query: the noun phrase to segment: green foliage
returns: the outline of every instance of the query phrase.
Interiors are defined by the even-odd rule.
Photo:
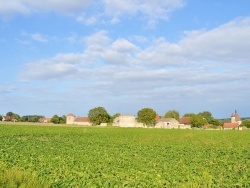
[[[64,115],[61,117],[57,116],[59,115],[55,115],[51,118],[51,122],[55,124],[66,124],[66,116]]]
[[[59,118],[60,122],[60,124],[66,124],[66,116],[64,114],[63,116]]]
[[[243,127],[245,127],[250,128],[250,120],[243,120],[240,126]]]
[[[58,115],[54,115],[51,119],[51,122],[55,124],[59,124],[60,123],[60,119]]]
[[[90,110],[89,109],[88,117],[90,121],[93,125],[100,125],[102,123],[108,123],[110,120],[110,116],[104,107],[97,107],[95,108],[94,108]]]
[[[38,120],[38,117],[30,117],[29,122],[38,122],[39,118]]]
[[[212,117],[212,114],[208,111],[204,111],[197,114],[205,118],[206,119],[208,124],[210,124],[218,126],[222,125],[220,121]]]
[[[0,120],[1,122],[3,118],[0,114]]]
[[[195,127],[200,128],[206,124],[207,124],[207,120],[202,116],[198,115],[191,115],[190,118],[190,122],[189,122],[191,126],[191,127]]]
[[[7,112],[6,115],[7,116],[13,117],[11,116],[15,113],[11,112]]]
[[[249,174],[250,174],[249,145],[250,135],[248,131],[211,131],[179,130],[123,128],[73,127],[23,126],[19,125],[17,126],[1,125],[0,128],[1,135],[0,140],[0,173],[5,174],[9,170],[9,175],[4,175],[4,180],[9,179],[13,179],[10,174],[25,174],[27,184],[42,180],[48,182],[49,187],[178,187],[182,188],[191,187],[250,187]],[[17,173],[12,171],[12,169],[20,169]],[[12,187],[6,184],[1,187]],[[6,181],[0,180],[1,184]],[[45,187],[41,182],[41,187]],[[33,187],[39,187],[34,184]],[[34,178],[32,174],[36,174]]]
[[[191,117],[197,115],[193,113],[187,113],[182,116],[184,117]]]
[[[3,188],[47,188],[50,186],[43,181],[39,180],[39,177],[38,179],[37,175],[21,171],[17,169],[12,169],[8,170],[0,171],[0,187]]]
[[[174,110],[170,110],[167,112],[166,113],[164,116],[166,118],[173,118],[177,120],[178,122],[180,118],[179,113],[178,111]]]
[[[140,110],[139,110],[137,114],[138,116],[138,121],[148,126],[154,126],[156,122],[156,113],[153,109],[149,108],[144,108]]]

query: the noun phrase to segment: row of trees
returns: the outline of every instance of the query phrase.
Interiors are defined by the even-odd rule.
[[[6,112],[6,116],[11,117],[8,119],[4,121],[8,121],[23,122],[31,122],[35,123],[36,122],[40,122],[38,121],[42,118],[46,118],[44,116],[40,115],[28,115],[20,117],[18,114],[12,112],[8,112],[7,114]],[[55,124],[65,124],[66,122],[66,116],[64,115],[61,117],[57,116],[59,115],[55,115],[51,118],[51,122]],[[2,121],[3,117],[4,116],[0,116],[0,121]]]
[[[220,126],[223,124],[219,120],[215,119],[210,112],[206,111],[197,114],[191,113],[184,114],[184,117],[188,117],[190,118],[189,123],[192,127],[197,127],[199,128],[207,124],[215,126]],[[98,125],[101,123],[112,123],[115,117],[119,116],[121,114],[116,114],[112,116],[109,115],[105,108],[101,107],[98,107],[91,109],[88,114],[88,116],[93,125]],[[149,108],[144,108],[140,110],[139,110],[137,114],[138,119],[137,120],[142,123],[148,126],[154,126],[156,123],[156,118],[157,114],[153,109]],[[162,117],[167,118],[174,118],[179,121],[180,120],[180,116],[178,111],[174,110],[170,110]]]
[[[189,124],[193,127],[197,127],[199,128],[205,125],[218,126],[220,126],[224,123],[216,119],[215,119],[209,111],[204,111],[197,114],[191,113],[187,113],[183,115],[185,117],[189,117]],[[121,114],[117,113],[112,116],[110,115],[109,114],[104,107],[97,107],[90,110],[89,109],[88,117],[90,121],[93,125],[99,125],[102,123],[113,123],[113,120]],[[137,112],[137,120],[142,123],[148,126],[154,126],[156,123],[156,118],[157,114],[153,109],[149,108],[143,108]],[[11,117],[11,121],[12,120],[23,122],[39,122],[39,118],[44,118],[44,116],[34,115],[24,116],[20,117],[19,115],[12,112],[9,112],[5,115]],[[174,110],[168,110],[163,117],[164,118],[173,118],[179,121],[180,120],[180,116],[178,111]],[[57,116],[59,115],[55,115],[51,118],[51,122],[55,124],[65,124],[66,122],[66,116],[64,115],[61,117]],[[243,120],[241,126],[242,126],[250,128],[250,121],[248,120]],[[0,116],[0,120],[2,120],[2,116]]]
[[[59,115],[55,115],[51,118],[51,122],[55,124],[65,124],[66,122],[66,116],[64,115],[61,117],[57,116]]]

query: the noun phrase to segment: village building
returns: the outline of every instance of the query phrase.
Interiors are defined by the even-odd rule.
[[[179,128],[182,129],[191,129],[191,126],[189,122],[190,122],[190,117],[182,117],[180,120],[179,124]]]
[[[113,122],[113,126],[126,127],[144,127],[143,123],[136,122],[138,121],[136,120],[135,116],[131,115],[121,115],[117,117],[116,117]]]
[[[190,129],[191,127],[191,125],[189,125],[187,120],[186,117],[184,117],[185,121],[181,120],[182,123],[179,123],[176,119],[172,118],[163,118],[158,120],[156,126],[155,124],[155,128],[159,128],[172,129]]]
[[[242,122],[241,119],[236,110],[235,109],[235,114],[234,112],[231,116],[231,122],[227,123],[224,123],[223,125],[223,129],[225,130],[229,130],[236,129],[241,130],[242,128],[240,126]]]
[[[155,127],[156,128],[162,128],[171,129],[173,128],[178,129],[179,127],[179,123],[176,119],[172,118],[161,118],[163,119],[159,119],[156,124]]]
[[[73,114],[71,113],[67,115],[66,118],[66,124],[77,125],[91,126],[92,124],[90,122],[88,117],[77,117]]]
[[[41,123],[50,123],[51,122],[51,118],[40,118],[39,121]]]
[[[2,116],[2,121],[11,121],[11,117],[9,116]]]

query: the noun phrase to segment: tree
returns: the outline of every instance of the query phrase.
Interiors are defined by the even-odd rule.
[[[173,118],[177,120],[178,122],[180,118],[179,117],[179,112],[175,110],[170,110],[167,112],[166,113],[164,116],[166,118]]]
[[[0,120],[1,122],[3,118],[0,114]]]
[[[28,121],[28,117],[26,116],[22,116],[20,119],[21,122],[27,122]]]
[[[66,124],[66,116],[64,114],[63,116],[59,118],[60,122],[60,124]]]
[[[192,127],[196,127],[200,128],[206,124],[207,124],[207,120],[202,116],[198,115],[193,115],[191,116],[190,117],[190,122],[188,123],[190,123]]]
[[[29,120],[29,122],[38,122],[39,119],[35,116],[32,116]]]
[[[14,121],[19,121],[20,120],[20,116],[18,114],[14,114],[11,116],[11,120]]]
[[[51,119],[51,122],[55,124],[59,124],[60,122],[59,116],[58,115],[54,115]]]
[[[250,120],[243,120],[240,126],[243,127],[245,127],[250,128]]]
[[[11,112],[7,112],[9,113],[6,113],[6,116],[13,117],[11,116],[15,113]]]
[[[156,113],[153,109],[149,108],[144,108],[140,110],[139,110],[137,114],[138,116],[138,121],[148,126],[154,126],[156,122]]]
[[[182,116],[184,117],[191,117],[197,115],[193,113],[187,113]]]
[[[93,125],[100,125],[102,123],[108,123],[110,119],[110,116],[104,107],[96,107],[94,108],[90,110],[89,109],[88,117],[90,121]]]
[[[197,114],[205,118],[206,119],[208,124],[216,125],[217,126],[221,125],[220,121],[212,117],[212,114],[208,111],[204,111]]]

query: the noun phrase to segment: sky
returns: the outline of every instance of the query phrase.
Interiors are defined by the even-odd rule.
[[[250,0],[142,0],[42,0],[0,0],[0,114],[4,115],[10,111],[21,115],[43,115],[47,117],[51,117],[56,114],[60,116],[73,113],[77,116],[87,116],[89,110],[95,107],[103,106],[112,115],[116,113],[137,115],[137,112],[143,108],[153,108],[159,115],[163,115],[170,110],[177,110],[181,116],[187,113],[197,113],[209,110],[215,118],[229,118],[236,109],[241,117],[250,117],[250,111],[250,4]]]

